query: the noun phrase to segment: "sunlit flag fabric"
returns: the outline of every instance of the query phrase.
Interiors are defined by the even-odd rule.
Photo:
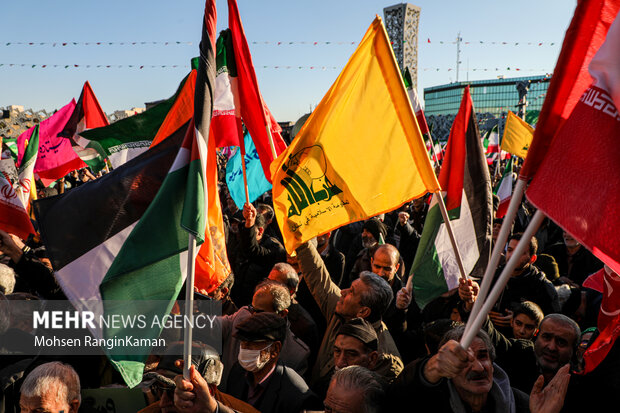
[[[70,141],[58,136],[66,124],[76,105],[75,99],[70,102],[51,116],[39,123],[39,148],[37,160],[34,169],[34,173],[38,175],[42,182],[46,186],[63,177],[70,172],[87,166],[78,156],[73,150]],[[34,126],[23,133],[18,138],[19,155],[18,162],[18,168],[23,160],[25,143],[30,140]]]
[[[274,209],[288,252],[317,235],[321,234],[348,223],[361,220],[393,209],[410,200],[439,189],[416,119],[408,98],[386,33],[380,18],[376,17],[343,70],[290,145],[272,164]]]
[[[206,170],[215,171],[213,167],[207,167],[207,137],[203,133],[209,129],[215,68],[212,39],[215,31],[215,4],[209,0],[205,7],[205,21],[201,46],[201,64],[197,80],[206,83],[206,88],[210,93],[204,96],[195,115],[196,125],[191,121],[179,128],[175,133],[132,160],[99,179],[70,191],[62,196],[44,199],[34,204],[38,220],[60,284],[64,292],[77,308],[82,309],[94,302],[104,306],[92,309],[95,313],[107,311],[109,304],[120,301],[162,300],[169,304],[158,309],[160,317],[169,313],[183,283],[187,263],[188,233],[195,235],[198,243],[204,242],[207,223],[207,186]],[[130,387],[137,385],[142,379],[144,356],[130,357],[109,356]],[[108,336],[117,330],[107,330]]]
[[[590,71],[595,80],[582,96],[572,113],[555,136],[526,193],[532,203],[615,271],[620,274],[620,216],[617,209],[620,204],[620,174],[618,167],[620,156],[620,116],[617,109],[620,101],[620,21],[616,18],[608,33],[607,39],[591,62]]]
[[[83,138],[98,143],[101,148],[97,147],[103,157],[108,158],[113,167],[116,168],[147,150],[151,145],[174,103],[179,99],[193,99],[194,88],[192,84],[187,85],[187,81],[191,74],[184,78],[173,96],[143,112],[115,122],[108,126],[86,130],[79,133]]]
[[[445,192],[444,199],[463,262],[466,275],[481,277],[484,273],[489,259],[491,240],[492,211],[490,178],[482,147],[469,88],[464,91],[459,111],[456,116],[449,137],[439,178],[441,186]],[[415,298],[420,308],[424,308],[433,299],[453,288],[457,287],[460,274],[455,254],[435,197],[434,196],[425,221],[423,230],[411,271]]]
[[[510,158],[510,154],[500,149],[499,138],[498,125],[496,124],[487,132],[482,140],[482,144],[487,161],[488,165],[492,165],[500,160],[504,160]]]
[[[1,161],[9,164],[12,170],[11,176],[0,168],[0,228],[6,232],[14,234],[23,239],[27,239],[29,234],[35,233],[27,211],[29,205],[30,185],[35,183],[31,180],[36,160],[36,156],[38,148],[39,125],[35,125],[29,144],[27,145],[22,164],[23,170],[21,175],[15,170],[12,159],[5,159]]]
[[[608,30],[615,18],[620,8],[620,2],[616,0],[591,0],[578,2],[571,22],[567,30],[559,57],[556,64],[536,127],[533,140],[523,165],[519,173],[521,178],[530,180],[545,156],[551,142],[563,123],[567,119],[586,90],[590,85],[592,80],[588,70],[589,63],[605,39]]]
[[[513,112],[509,111],[504,130],[501,146],[502,150],[524,159],[526,156],[533,137],[534,129],[523,120],[516,116]]]
[[[104,160],[94,146],[89,146],[90,142],[78,134],[88,129],[108,126],[109,122],[96,97],[89,82],[85,81],[80,96],[71,116],[60,133],[61,136],[71,139],[74,146],[74,150],[83,161],[90,167],[93,172],[97,172],[105,167]]]
[[[249,133],[246,133],[244,137],[246,153],[245,158],[249,202],[253,202],[273,186],[266,179],[263,172],[259,157]],[[228,161],[226,165],[226,183],[232,198],[237,206],[242,209],[246,200],[242,166],[241,161],[241,151],[237,150],[233,156]]]
[[[270,166],[275,157],[272,152],[269,134],[277,157],[286,147],[286,144],[280,135],[281,129],[264,102],[260,92],[252,60],[239,13],[236,0],[228,0],[229,26],[233,46],[239,94],[239,110],[244,124],[252,137],[261,161],[266,178],[271,182],[271,175]],[[271,133],[266,132],[268,128]]]

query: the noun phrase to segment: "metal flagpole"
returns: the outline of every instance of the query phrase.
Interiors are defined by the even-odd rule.
[[[188,240],[188,257],[187,274],[185,286],[186,290],[185,299],[185,314],[184,322],[190,325],[185,325],[184,332],[184,339],[183,344],[184,354],[183,359],[184,363],[183,372],[183,377],[188,380],[190,379],[190,371],[192,351],[192,344],[193,340],[192,335],[193,318],[194,296],[195,255],[196,245],[196,239],[194,234],[190,233]]]
[[[455,255],[459,269],[460,274],[462,279],[469,279],[465,272],[464,267],[461,256],[452,228],[450,221],[448,216],[446,207],[440,191],[434,193],[435,198],[437,201],[445,224]]]
[[[482,279],[478,296],[468,318],[472,320],[476,317],[487,295],[503,250],[508,238],[514,220],[525,189],[525,181],[520,179],[516,183],[515,191],[512,196],[507,212],[505,216],[497,239],[492,251],[490,260]],[[465,335],[471,327],[471,323],[467,323],[465,329]]]
[[[510,278],[521,257],[530,244],[529,240],[534,236],[545,216],[540,210],[537,210],[517,246],[513,252],[511,257],[502,272],[494,287],[478,313],[473,320],[471,313],[467,325],[472,325],[465,332],[459,344],[465,349],[469,348],[476,334],[481,327],[489,312],[499,297]],[[476,302],[480,299],[477,297]]]

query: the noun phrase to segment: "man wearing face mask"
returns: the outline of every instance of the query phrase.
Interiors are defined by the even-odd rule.
[[[278,363],[281,348],[286,335],[286,321],[281,317],[272,313],[256,313],[236,326],[233,336],[240,341],[238,361],[231,369],[228,379],[227,388],[229,394],[246,402],[263,412],[297,412],[305,410],[317,409],[322,405],[317,397],[308,387],[304,380],[292,369]]]

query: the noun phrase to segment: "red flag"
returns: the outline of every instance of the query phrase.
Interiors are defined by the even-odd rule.
[[[12,185],[11,181],[2,173],[0,173],[0,228],[6,232],[14,234],[23,240],[27,239],[29,234],[34,234],[35,232],[29,216]]]
[[[590,346],[584,354],[585,367],[584,374],[592,371],[603,361],[613,346],[620,333],[620,277],[607,266],[594,275],[602,275],[604,282],[603,296],[597,324],[600,334]]]
[[[587,69],[592,58],[605,39],[606,34],[620,7],[620,0],[579,0],[570,25],[566,33],[564,41],[542,109],[528,154],[520,173],[520,178],[528,180],[535,174],[538,167],[544,158],[555,135],[573,110],[578,101],[592,81]]]
[[[75,144],[85,147],[89,143],[86,139],[79,137],[79,133],[85,130],[109,125],[108,120],[97,99],[88,81],[86,81],[83,86],[81,94],[71,116],[62,130],[59,135],[73,140]]]
[[[539,167],[526,193],[532,203],[615,271],[620,273],[620,216],[617,212],[620,204],[620,172],[618,168],[620,157],[620,116],[615,103],[609,93],[619,96],[620,70],[620,22],[617,18],[610,29],[608,38],[592,61],[591,72],[595,78],[594,82],[581,98],[570,117],[566,120],[549,147],[546,157]]]
[[[256,76],[244,31],[239,14],[236,0],[228,0],[229,12],[229,27],[231,31],[237,69],[239,90],[241,117],[255,144],[266,178],[271,182],[270,164],[275,158],[272,151],[269,134],[267,130],[268,125],[271,132],[271,139],[277,156],[287,147],[279,132],[274,127],[275,120],[264,103],[258,87]]]

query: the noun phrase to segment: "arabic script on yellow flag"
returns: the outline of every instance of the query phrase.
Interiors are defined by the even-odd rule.
[[[382,21],[377,16],[340,75],[308,119],[291,144],[271,165],[273,180],[273,199],[276,216],[289,254],[306,241],[343,225],[389,211],[412,199],[440,189],[429,158]]]
[[[533,137],[534,129],[530,125],[510,111],[509,111],[505,126],[504,132],[501,145],[501,149],[523,159],[525,158]]]

